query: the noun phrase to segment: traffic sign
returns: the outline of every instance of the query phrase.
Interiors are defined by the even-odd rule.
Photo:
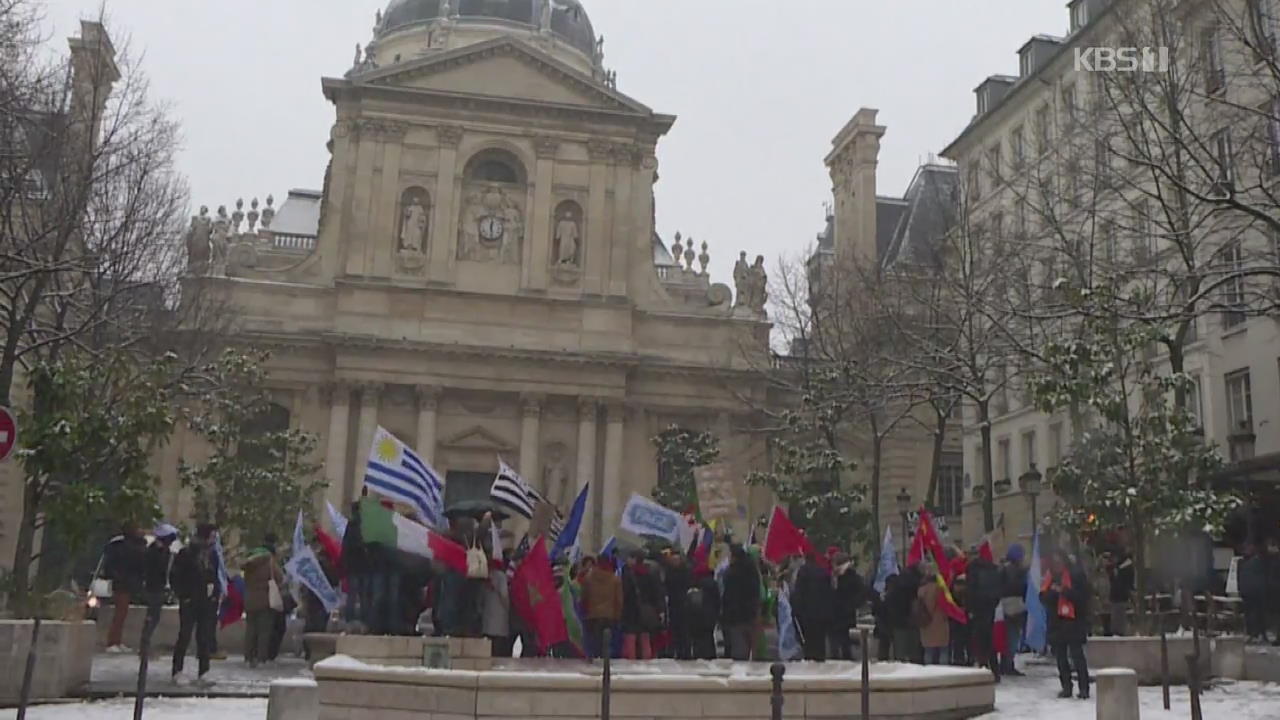
[[[6,460],[12,455],[17,443],[17,426],[15,416],[9,408],[0,406],[0,463]]]

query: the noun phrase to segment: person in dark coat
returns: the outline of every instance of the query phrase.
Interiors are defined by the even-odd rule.
[[[851,629],[856,626],[858,610],[865,600],[866,586],[855,565],[846,553],[838,553],[833,559],[833,581],[835,593],[833,618],[829,635],[832,658],[839,660],[853,660]]]
[[[1004,611],[1006,651],[1000,659],[1000,670],[1003,675],[1018,676],[1024,675],[1016,667],[1015,660],[1021,646],[1027,615],[1027,610],[1025,602],[1027,587],[1027,570],[1023,564],[1025,553],[1022,545],[1015,543],[1009,547],[1001,571],[1001,596],[1000,603]]]
[[[1108,623],[1112,635],[1124,636],[1128,634],[1128,612],[1131,605],[1135,583],[1134,562],[1124,551],[1119,551],[1110,557],[1106,569],[1109,586],[1108,593],[1109,612]]]
[[[1246,546],[1244,556],[1238,565],[1238,589],[1242,600],[1247,640],[1253,642],[1267,642],[1267,582],[1268,564],[1266,555],[1260,552],[1258,547],[1252,543]]]
[[[122,636],[130,605],[134,600],[143,601],[145,591],[145,559],[147,544],[141,530],[131,523],[126,523],[121,528],[121,533],[108,541],[103,553],[101,577],[111,581],[113,612],[107,638],[107,653],[127,653],[132,651],[123,644]]]
[[[797,572],[794,589],[791,599],[793,615],[800,629],[805,659],[820,662],[825,661],[828,636],[834,616],[835,595],[830,572],[819,563],[816,556],[810,555]]]
[[[681,602],[684,608],[685,621],[689,632],[692,659],[707,660],[715,660],[717,655],[715,639],[715,630],[721,614],[721,598],[719,585],[716,581],[712,570],[704,564],[693,572],[693,581]]]
[[[679,553],[670,553],[666,558],[664,583],[667,600],[668,616],[668,623],[672,639],[672,656],[677,659],[686,660],[691,658],[691,639],[685,605],[686,597],[692,585],[692,574],[684,556]]]
[[[1265,556],[1267,598],[1269,602],[1269,607],[1264,608],[1263,613],[1265,619],[1268,615],[1275,620],[1273,645],[1280,647],[1280,541],[1272,538],[1268,541]],[[1264,628],[1266,623],[1264,619]]]
[[[343,620],[349,625],[357,621],[363,621],[368,603],[368,566],[367,555],[363,538],[360,505],[356,500],[352,505],[350,518],[341,541],[342,547],[342,561],[347,574],[347,594]]]
[[[623,599],[622,627],[623,633],[623,658],[648,660],[653,658],[652,636],[664,628],[665,602],[663,586],[656,567],[651,567],[642,551],[637,550],[631,554],[623,571],[622,581]]]
[[[888,606],[886,599],[897,586],[899,579],[897,573],[886,577],[883,589],[883,593],[875,591],[873,587],[870,597],[871,610],[874,620],[874,628],[873,633],[878,642],[877,653],[877,659],[882,662],[888,662],[893,656],[893,629],[890,624]]]
[[[200,524],[194,538],[175,556],[170,574],[171,588],[179,603],[179,630],[175,643],[172,664],[172,676],[176,684],[185,684],[183,672],[185,657],[194,633],[199,673],[196,681],[200,686],[211,684],[205,679],[209,669],[216,629],[219,602],[218,563],[213,547],[213,535],[216,529],[212,524]]]
[[[725,572],[721,600],[721,621],[728,654],[732,659],[744,661],[751,659],[754,630],[761,612],[761,579],[756,566],[742,545],[735,544],[731,546],[730,563]]]
[[[1087,639],[1091,613],[1089,605],[1091,594],[1087,577],[1081,568],[1072,564],[1064,551],[1054,551],[1041,583],[1040,596],[1048,617],[1048,641],[1053,649],[1057,661],[1061,686],[1060,698],[1070,698],[1072,694],[1072,668],[1074,667],[1081,699],[1089,699],[1089,673],[1084,648]]]
[[[993,627],[995,610],[1001,599],[1002,584],[999,570],[991,560],[983,558],[977,547],[973,547],[966,571],[966,585],[967,611],[971,638],[974,649],[974,659],[979,666],[988,668],[999,677],[999,663],[994,651]]]
[[[886,620],[892,632],[893,659],[900,662],[910,662],[919,663],[923,661],[923,655],[919,634],[919,628],[913,623],[912,612],[917,596],[922,577],[918,566],[911,566],[897,577],[897,582],[891,586],[886,585],[885,612]]]

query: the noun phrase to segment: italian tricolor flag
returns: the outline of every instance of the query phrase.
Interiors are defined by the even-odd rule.
[[[463,546],[436,532],[382,505],[379,500],[371,496],[366,496],[360,500],[361,533],[365,543],[377,543],[389,548],[438,561],[447,567],[463,573],[467,570],[466,551]]]

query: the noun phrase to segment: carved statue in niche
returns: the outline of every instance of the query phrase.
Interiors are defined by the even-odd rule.
[[[208,216],[208,206],[202,206],[198,215],[193,216],[186,240],[188,256],[187,261],[187,268],[190,273],[197,275],[205,273],[208,269],[210,260],[211,246],[212,223]]]
[[[399,241],[398,249],[402,251],[421,253],[426,244],[429,223],[428,216],[428,203],[426,190],[418,187],[412,187],[403,191],[401,199],[401,219],[398,237]]]
[[[579,267],[581,263],[582,235],[582,209],[575,201],[564,201],[558,206],[555,212],[556,220],[553,235],[553,263],[561,267]]]
[[[458,259],[509,264],[519,264],[524,230],[523,212],[520,201],[498,185],[488,184],[474,188],[467,196],[459,231]]]
[[[544,451],[546,459],[543,469],[543,477],[542,490],[546,500],[559,508],[564,509],[565,498],[564,494],[571,484],[569,473],[566,466],[567,448],[559,442],[547,445]]]

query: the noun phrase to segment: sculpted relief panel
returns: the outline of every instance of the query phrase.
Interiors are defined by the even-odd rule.
[[[482,186],[469,186],[465,194],[458,240],[458,259],[507,264],[520,264],[524,231],[524,198],[511,193],[495,183]]]

